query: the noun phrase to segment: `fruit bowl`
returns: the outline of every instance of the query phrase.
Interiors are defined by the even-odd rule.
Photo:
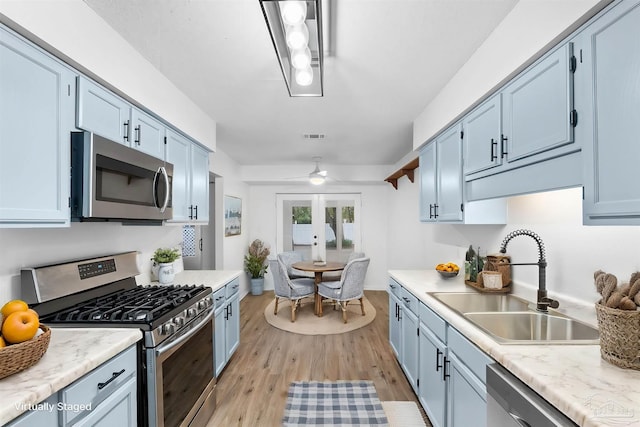
[[[457,276],[459,272],[459,267],[457,264],[449,262],[450,263],[444,263],[438,264],[435,268],[441,276],[445,278],[449,278]]]
[[[4,378],[8,376],[22,371],[36,364],[42,357],[47,350],[49,345],[51,334],[51,330],[46,326],[41,324],[39,327],[43,333],[21,343],[10,345],[6,347],[0,348],[0,379]]]
[[[449,278],[457,276],[459,272],[459,269],[458,271],[454,271],[448,272],[450,271],[445,271],[437,270],[440,275],[445,278]]]

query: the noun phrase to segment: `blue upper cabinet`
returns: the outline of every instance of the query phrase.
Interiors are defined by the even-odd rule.
[[[208,223],[209,217],[209,151],[180,134],[167,128],[166,161],[173,164],[172,196],[173,218],[170,222],[177,222],[181,223],[188,222]]]
[[[166,127],[160,121],[133,107],[131,117],[131,134],[130,138],[132,147],[158,158],[164,159],[164,139],[166,135]]]
[[[501,92],[503,104],[503,134],[500,155],[510,163],[517,162],[540,153],[561,147],[574,142],[574,134],[575,114],[573,110],[573,60],[572,45],[567,43],[556,50],[506,86]]]
[[[435,207],[435,214],[439,222],[458,222],[463,220],[462,152],[462,127],[460,123],[452,127],[436,139],[437,175],[437,203]]]
[[[584,224],[603,224],[640,225],[640,187],[638,183],[638,160],[640,156],[640,145],[638,133],[638,121],[640,117],[640,50],[637,45],[640,38],[640,1],[634,0],[620,3],[586,28],[579,36],[576,42],[580,50],[584,77],[580,74],[580,88],[585,107],[584,122],[589,132],[585,134],[584,155],[585,172],[583,213]]]
[[[473,111],[463,118],[464,140],[464,171],[465,175],[476,173],[502,164],[502,157],[500,151],[501,143],[501,94],[496,94],[476,108]]]
[[[574,78],[577,60],[573,54],[573,43],[567,41],[543,56],[509,82],[490,98],[463,118],[465,137],[465,198],[471,202],[571,187],[581,185],[583,179],[581,145],[575,137],[580,115],[574,106]]]
[[[69,205],[70,132],[74,129],[75,83],[75,74],[62,64],[44,52],[10,32],[0,28],[0,225],[5,227],[68,226],[70,218]]]
[[[166,127],[161,121],[142,111],[110,91],[90,80],[81,76],[77,83],[78,97],[76,117],[77,127],[84,130],[95,133],[113,141],[118,142],[163,160],[165,155],[164,140],[166,133]]]
[[[77,87],[78,97],[76,123],[77,127],[84,130],[95,133],[108,139],[130,146],[131,124],[131,105],[111,92],[84,77],[79,76]]]
[[[435,222],[436,218],[434,212],[434,207],[437,203],[437,192],[436,194],[437,183],[436,166],[437,168],[436,153],[436,142],[431,142],[422,149],[419,156],[420,209],[420,220],[426,222]]]

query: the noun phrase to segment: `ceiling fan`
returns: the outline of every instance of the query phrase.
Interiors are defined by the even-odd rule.
[[[320,185],[324,183],[327,178],[327,170],[320,170],[319,166],[319,162],[321,159],[321,157],[314,157],[313,159],[315,162],[315,168],[309,175],[309,180],[311,184],[316,185]]]

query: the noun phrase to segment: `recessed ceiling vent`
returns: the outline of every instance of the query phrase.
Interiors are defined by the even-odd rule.
[[[304,134],[304,138],[310,140],[318,140],[323,139],[325,138],[325,134],[322,134],[316,133],[314,134]]]

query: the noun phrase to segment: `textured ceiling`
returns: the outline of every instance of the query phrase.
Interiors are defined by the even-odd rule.
[[[258,0],[85,0],[87,4],[169,79],[217,122],[217,147],[242,165],[278,165],[311,162],[312,157],[320,155],[325,163],[352,165],[386,165],[394,163],[412,150],[412,121],[466,61],[512,8],[518,0],[333,0],[332,43],[334,50],[325,59],[324,98],[289,98]],[[325,139],[305,139],[303,134],[324,133]]]

